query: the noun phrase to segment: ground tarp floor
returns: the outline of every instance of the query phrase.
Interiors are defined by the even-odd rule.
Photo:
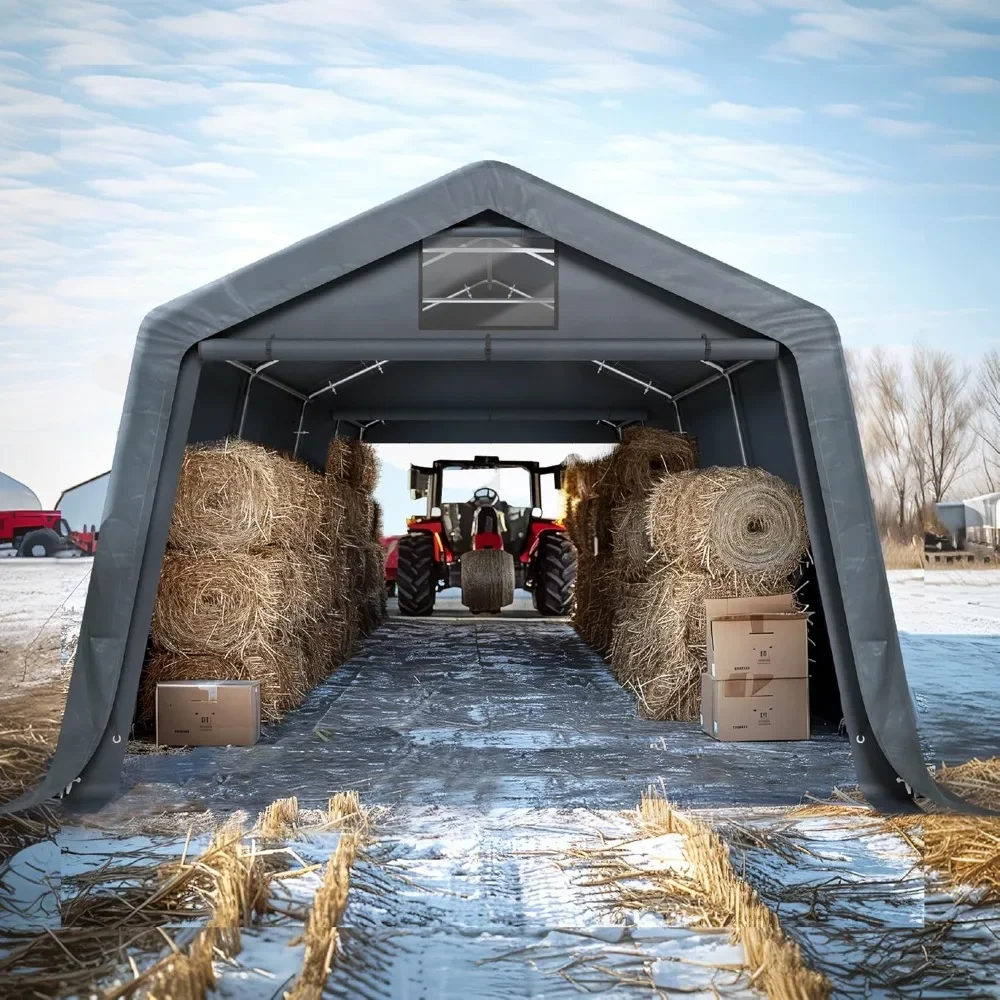
[[[855,782],[849,743],[833,726],[817,727],[811,741],[779,743],[719,743],[706,736],[696,723],[649,722],[637,719],[634,698],[614,681],[605,662],[565,622],[539,619],[516,609],[498,619],[450,616],[446,600],[432,619],[392,619],[281,724],[270,727],[255,748],[199,748],[177,755],[131,755],[126,759],[124,796],[113,808],[140,812],[147,808],[261,808],[276,797],[296,795],[303,805],[321,805],[332,790],[355,787],[369,804],[415,803],[486,808],[632,808],[647,784],[663,782],[676,803],[692,807],[789,805]],[[998,661],[996,636],[908,636],[903,637],[909,678],[918,705],[926,760],[952,763],[997,753],[1000,701],[987,690]]]

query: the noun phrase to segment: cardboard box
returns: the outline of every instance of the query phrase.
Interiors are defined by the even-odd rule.
[[[707,734],[724,741],[796,740],[810,738],[808,663],[807,614],[794,610],[794,594],[767,597],[706,601],[706,640],[707,668],[702,678],[702,727]]]
[[[806,740],[810,739],[810,724],[808,678],[737,678],[720,681],[713,681],[706,672],[702,674],[702,729],[719,741],[763,741]]]
[[[179,681],[158,683],[156,694],[156,739],[158,744],[168,746],[252,746],[260,739],[260,681],[221,680],[217,681]]]

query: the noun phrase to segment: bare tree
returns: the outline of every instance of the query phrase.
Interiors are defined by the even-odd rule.
[[[987,492],[995,492],[1000,481],[1000,351],[992,350],[985,355],[979,365],[976,389],[976,410],[972,425],[978,442],[984,484]]]
[[[907,520],[907,503],[913,478],[913,467],[909,435],[906,390],[903,366],[899,360],[890,356],[883,348],[877,348],[872,352],[867,365],[867,381],[869,389],[869,418],[874,454],[877,458],[879,477],[883,486],[891,496],[894,526],[902,536],[905,531]]]
[[[975,408],[975,394],[969,385],[969,370],[947,352],[919,347],[914,350],[911,364],[912,406],[909,424],[909,444],[916,476],[916,492],[922,509],[930,502],[941,501],[973,453],[975,442],[972,425]]]

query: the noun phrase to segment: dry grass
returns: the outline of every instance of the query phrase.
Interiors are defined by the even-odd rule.
[[[660,479],[652,489],[647,510],[647,532],[654,549],[662,553],[669,564],[722,579],[729,577],[790,576],[797,568],[808,546],[803,504],[799,492],[774,475],[757,468],[712,468],[681,473]]]
[[[891,570],[912,569],[924,569],[924,549],[922,539],[914,539],[908,543],[904,543],[887,537],[882,539],[882,549],[886,568]]]
[[[685,836],[684,854],[692,869],[689,882],[704,922],[708,926],[730,928],[732,940],[741,944],[752,984],[772,1000],[824,1000],[831,995],[832,986],[826,977],[806,967],[800,947],[784,934],[777,916],[762,901],[754,889],[737,874],[732,865],[729,850],[724,840],[707,825],[691,817],[682,815],[660,794],[652,790],[643,797],[639,811],[640,826],[648,836],[676,833]],[[674,883],[685,880],[651,871],[645,876],[655,881],[665,878]]]
[[[59,735],[66,698],[67,682],[61,678],[47,684],[26,687],[0,700],[0,803],[10,802],[37,785],[46,772]],[[19,813],[0,817],[0,866],[21,849],[53,833],[59,827],[54,813],[47,805]]]

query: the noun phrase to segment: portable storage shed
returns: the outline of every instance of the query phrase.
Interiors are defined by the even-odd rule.
[[[813,547],[818,672],[828,671],[826,693],[846,722],[860,784],[870,801],[887,810],[912,808],[912,793],[957,803],[931,779],[923,758],[901,656],[837,327],[824,310],[503,163],[475,163],[295,245],[149,313],[139,332],[63,728],[49,774],[15,809],[64,791],[83,808],[97,806],[118,790],[184,445],[237,434],[321,465],[327,442],[336,433],[364,434],[371,442],[614,441],[616,427],[635,420],[697,434],[703,465],[757,464],[800,486]]]

